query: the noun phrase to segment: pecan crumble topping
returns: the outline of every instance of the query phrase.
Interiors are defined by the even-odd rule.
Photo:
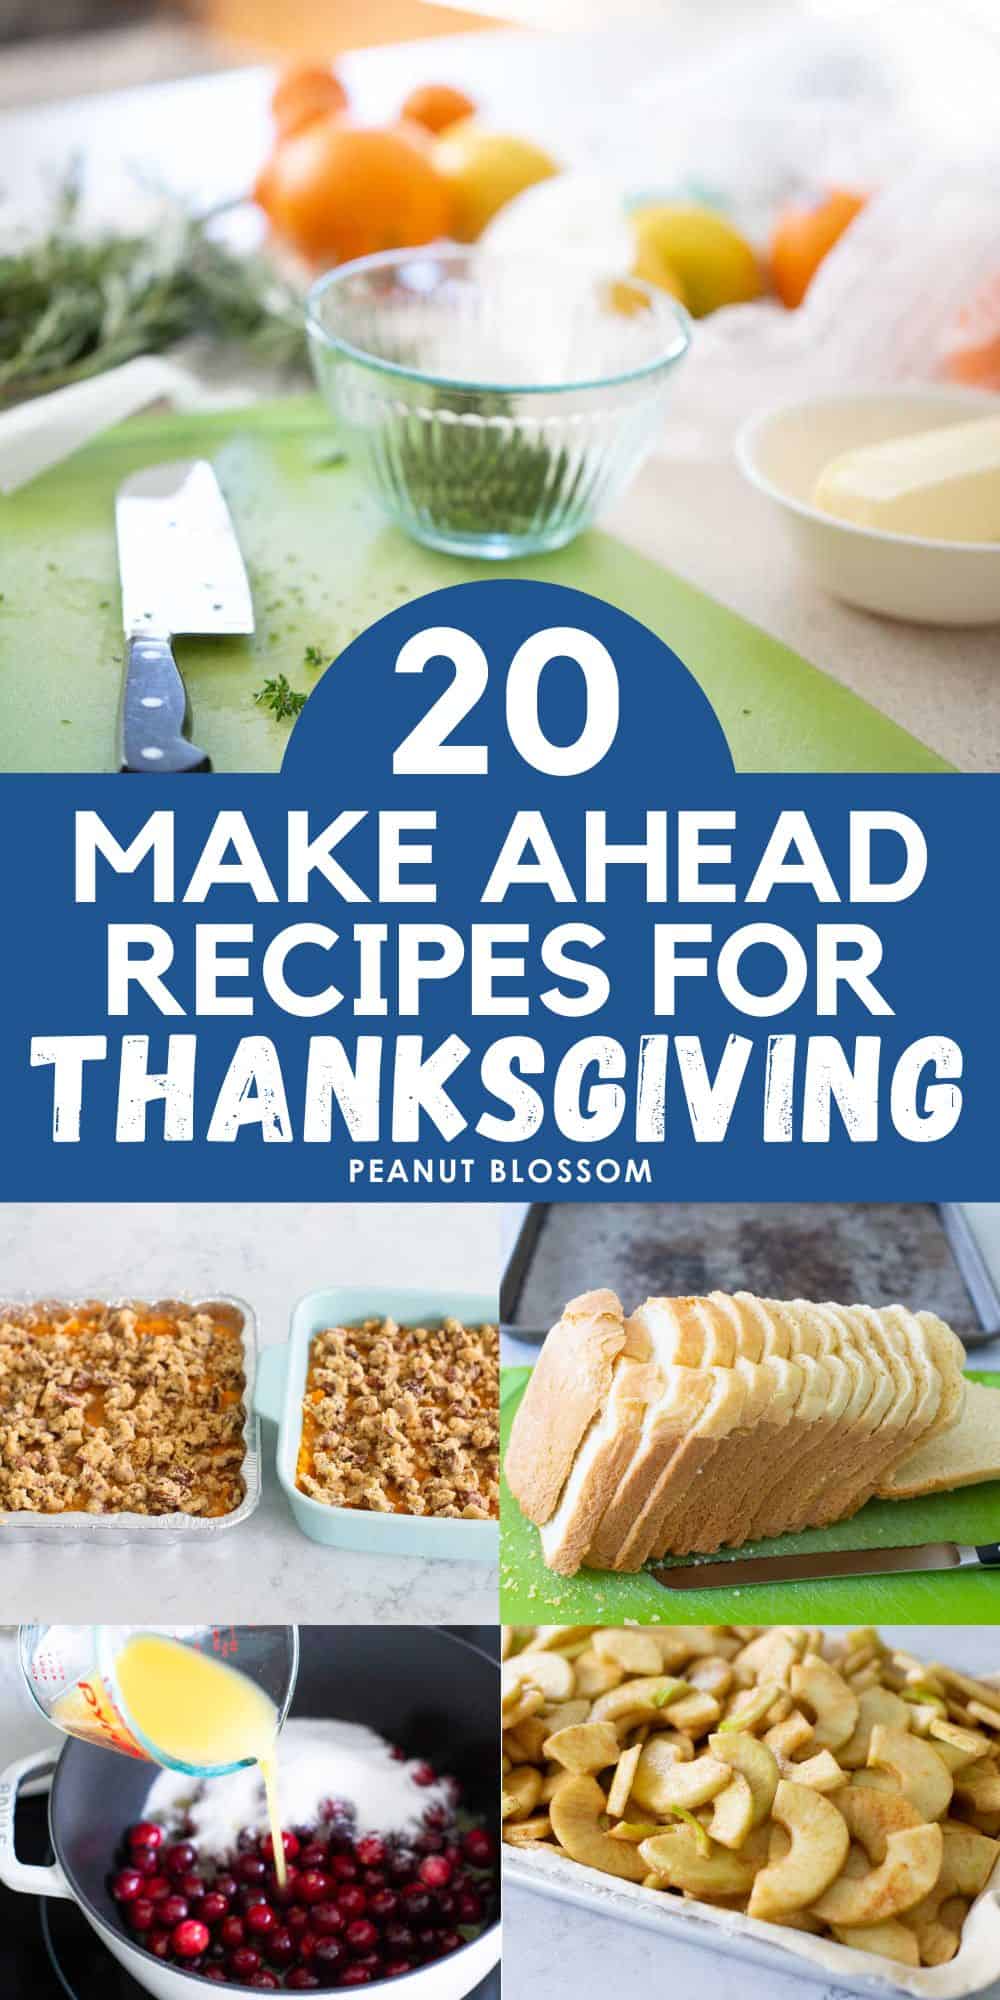
[[[401,1327],[391,1319],[368,1318],[361,1326],[328,1328],[314,1335],[310,1353],[296,1483],[301,1491],[326,1504],[397,1513],[469,1519],[496,1518],[498,1511],[499,1468],[498,1453],[499,1341],[495,1324],[469,1328],[453,1317],[434,1327]]]
[[[79,1308],[56,1304],[19,1309],[0,1306],[0,1511],[166,1514],[175,1512],[214,1517],[234,1511],[243,1497],[245,1382],[239,1316],[226,1306],[140,1305],[113,1307],[96,1302]]]

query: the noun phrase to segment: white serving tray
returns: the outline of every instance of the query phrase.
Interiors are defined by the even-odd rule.
[[[989,1987],[1000,1973],[1000,1863],[966,1919],[959,1954],[941,1967],[913,1969],[822,1939],[753,1919],[736,1912],[642,1887],[578,1864],[552,1851],[504,1846],[504,1881],[513,1886],[568,1902],[597,1915],[738,1958],[787,1976],[797,1974],[832,1988],[888,2000],[890,1995],[921,1995],[923,2000],[962,2000]]]

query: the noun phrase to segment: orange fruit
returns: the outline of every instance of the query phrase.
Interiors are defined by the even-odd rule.
[[[283,70],[271,97],[271,109],[279,138],[290,136],[321,116],[346,109],[348,102],[347,92],[337,75],[326,66],[295,65]]]
[[[960,316],[945,363],[945,372],[952,380],[990,390],[1000,390],[1000,276],[987,284]]]
[[[329,115],[312,123],[279,145],[258,180],[256,196],[277,232],[313,263],[336,263],[381,250],[424,244],[449,233],[450,203],[447,185],[434,166],[428,147],[413,128],[379,128],[357,124],[345,117]]]
[[[814,204],[807,206],[796,204],[780,212],[773,230],[770,245],[770,266],[775,292],[787,308],[795,308],[801,303],[820,264],[865,205],[866,197],[848,190],[834,189]]]
[[[404,120],[410,120],[436,134],[463,118],[474,114],[476,106],[461,90],[446,84],[427,84],[413,90],[402,105],[401,116]]]

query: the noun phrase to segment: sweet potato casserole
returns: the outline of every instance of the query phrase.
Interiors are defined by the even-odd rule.
[[[225,1304],[111,1305],[91,1301],[84,1305],[49,1304],[0,1309],[0,1512],[17,1512],[163,1515],[174,1512],[217,1518],[236,1509],[244,1496],[244,1362],[241,1314]]]
[[[370,1318],[359,1326],[326,1328],[314,1336],[310,1350],[296,1483],[302,1492],[325,1504],[384,1512],[468,1519],[496,1518],[498,1511],[498,1421],[499,1345],[496,1325],[468,1327],[451,1317],[432,1327],[401,1326],[391,1319]]]

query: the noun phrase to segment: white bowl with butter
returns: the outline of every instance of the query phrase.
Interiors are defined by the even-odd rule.
[[[950,626],[974,626],[1000,620],[1000,398],[971,390],[931,387],[820,396],[766,410],[743,426],[736,443],[737,458],[747,479],[778,508],[796,550],[825,589],[855,606],[893,618]],[[974,425],[963,437],[946,438],[948,428]],[[888,452],[871,450],[905,440]],[[921,434],[940,432],[937,444]],[[978,419],[993,419],[986,433]]]

